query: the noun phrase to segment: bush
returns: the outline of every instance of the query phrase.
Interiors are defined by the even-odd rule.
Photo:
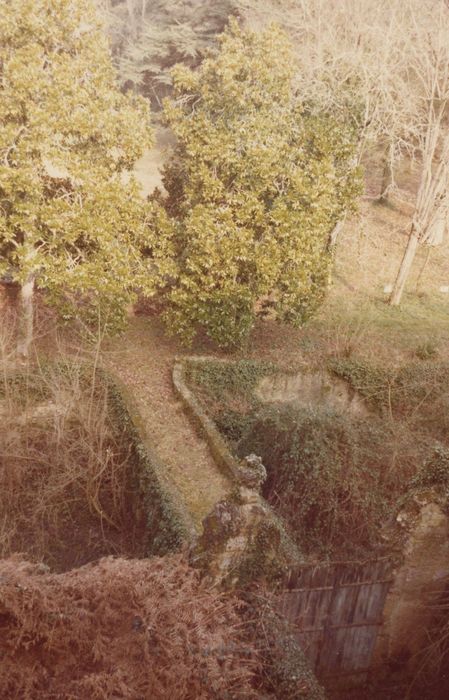
[[[282,698],[282,700],[326,700],[326,695],[323,688],[318,681],[301,647],[294,634],[295,630],[282,616],[275,612],[276,602],[259,591],[259,594],[251,593],[246,593],[245,597],[248,604],[245,615],[249,616],[250,622],[254,630],[255,641],[259,643],[262,654],[263,664],[263,676],[262,689],[269,692],[268,698]],[[261,639],[268,642],[260,644]]]
[[[250,414],[242,414],[241,412],[228,409],[223,409],[214,416],[215,423],[218,429],[231,444],[239,441],[252,423],[254,417]]]
[[[396,408],[404,413],[415,411],[418,407],[423,414],[433,404],[449,394],[449,363],[441,362],[424,361],[419,363],[414,363],[401,367],[395,378],[393,393],[393,401]]]
[[[156,215],[153,253],[164,269],[164,256],[157,253],[161,246],[174,262],[170,287],[165,290],[168,307],[165,317],[169,327],[189,343],[200,328],[220,347],[241,346],[255,321],[257,301],[269,302],[280,319],[293,324],[302,324],[322,303],[329,280],[332,258],[328,243],[330,233],[336,223],[354,204],[359,188],[358,172],[353,165],[354,134],[330,117],[313,116],[299,104],[293,85],[294,59],[290,44],[280,28],[272,27],[259,34],[239,29],[235,22],[220,38],[220,51],[209,56],[195,72],[180,66],[174,70],[174,100],[165,103],[165,119],[177,137],[177,146],[164,174],[164,184],[168,194],[164,204],[169,219]]]
[[[411,482],[412,487],[443,487],[446,493],[446,497],[449,496],[449,447],[441,445],[436,445],[433,450]]]
[[[141,498],[133,469],[128,434],[112,420],[107,385],[81,365],[68,361],[43,366],[28,373],[11,375],[2,385],[0,395],[2,453],[0,457],[0,557],[10,556],[13,552],[25,552],[30,558],[44,562],[57,570],[64,570],[116,551],[136,556],[142,555],[145,536],[145,525],[142,517],[137,517]]]
[[[333,411],[320,408],[313,409],[290,405],[279,408],[268,407],[261,410],[239,444],[239,453],[243,455],[253,452],[261,456],[268,475],[262,493],[286,521],[303,552],[320,551],[329,554],[338,550],[339,555],[349,554],[374,546],[378,540],[378,530],[388,511],[388,498],[391,484],[383,483],[384,475],[383,466],[389,457],[385,430],[378,421],[373,420],[369,422],[353,419]]]
[[[235,362],[225,362],[209,360],[197,364],[191,363],[189,367],[189,380],[198,387],[206,390],[210,397],[216,396],[221,399],[238,396],[249,401],[252,401],[252,392],[260,378],[277,370],[272,363],[249,360],[242,360]]]
[[[373,406],[380,409],[385,409],[388,405],[390,395],[389,390],[391,383],[391,378],[387,370],[379,367],[363,360],[349,359],[343,359],[335,360],[330,363],[330,368],[336,375],[349,383],[355,391],[356,391]]]
[[[426,361],[412,363],[398,368],[381,368],[362,360],[348,359],[331,362],[331,369],[340,377],[344,379],[374,407],[384,414],[415,424],[420,433],[426,433],[437,439],[446,440],[449,427],[449,363]]]
[[[438,355],[438,348],[434,341],[428,340],[417,346],[415,351],[415,355],[421,360],[428,360],[434,358]]]

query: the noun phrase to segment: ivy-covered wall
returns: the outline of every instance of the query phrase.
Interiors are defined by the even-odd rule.
[[[142,498],[142,503],[146,518],[147,540],[147,555],[162,555],[180,548],[184,542],[191,540],[194,534],[194,525],[180,497],[168,483],[164,475],[164,467],[151,445],[145,433],[145,426],[133,398],[125,386],[114,376],[102,370],[101,374],[108,387],[108,398],[112,413],[120,428],[126,430],[130,443],[131,452],[130,457],[134,463],[135,475]]]

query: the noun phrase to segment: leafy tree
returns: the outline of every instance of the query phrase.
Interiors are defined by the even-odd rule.
[[[167,293],[167,318],[169,326],[189,342],[200,327],[220,346],[241,345],[251,329],[257,309],[272,307],[279,318],[295,324],[304,322],[322,302],[330,277],[332,254],[328,244],[329,236],[335,224],[352,205],[360,187],[354,163],[354,133],[330,117],[310,114],[302,106],[293,88],[294,61],[290,45],[284,33],[275,26],[260,34],[240,29],[235,22],[220,38],[220,50],[205,60],[196,73],[181,65],[173,71],[175,99],[165,103],[165,118],[178,139],[172,160],[166,168],[164,183],[168,193],[164,206],[170,218],[160,218],[157,228],[162,229],[156,247],[169,239],[173,258],[172,283]]]
[[[107,46],[91,0],[0,0],[0,196],[0,271],[9,270],[21,287],[21,351],[26,355],[33,333],[33,292],[35,285],[50,292],[53,298],[60,298],[62,292],[69,298],[82,299],[87,308],[98,307],[111,323],[121,315],[135,285],[151,283],[139,255],[139,246],[144,244],[146,235],[137,185],[130,179],[127,185],[122,177],[151,142],[148,111],[143,99],[124,96],[118,92]]]
[[[151,99],[155,108],[160,108],[160,96],[168,94],[171,84],[170,70],[177,62],[183,62],[191,67],[198,65],[206,50],[214,43],[216,35],[223,31],[229,16],[236,11],[237,0],[208,0],[201,2],[194,0],[123,0],[113,3],[107,0],[106,7],[110,37],[122,84],[132,87]],[[105,8],[105,0],[97,0]]]
[[[354,122],[359,134],[359,158],[369,154],[373,164],[382,150],[382,182],[379,200],[385,201],[390,193],[398,189],[396,175],[404,158],[412,159],[420,167],[414,210],[406,247],[397,274],[390,299],[392,305],[399,305],[417,253],[421,246],[441,245],[447,236],[449,219],[448,172],[449,152],[448,119],[449,111],[449,5],[447,0],[339,0],[335,2],[310,0],[240,0],[239,7],[244,21],[253,26],[263,26],[274,19],[284,27],[292,39],[298,62],[296,82],[303,99],[316,108],[346,115],[346,120]]]

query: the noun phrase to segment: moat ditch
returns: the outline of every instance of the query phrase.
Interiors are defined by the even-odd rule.
[[[156,457],[139,429],[139,421],[125,392],[108,374],[96,368],[68,362],[33,368],[33,373],[16,372],[5,377],[1,387],[0,404],[2,451],[0,477],[0,556],[5,557],[18,553],[57,572],[69,570],[108,555],[138,558],[152,554],[164,554],[177,548],[187,535],[188,528],[180,505],[163,480]]]

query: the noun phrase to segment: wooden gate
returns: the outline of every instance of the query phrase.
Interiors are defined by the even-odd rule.
[[[278,609],[293,626],[296,636],[318,677],[337,676],[361,674],[369,670],[378,632],[383,622],[382,615],[385,601],[391,581],[392,563],[390,559],[380,559],[362,564],[348,563],[337,563],[315,566],[304,566],[290,571],[283,591],[278,598]]]

